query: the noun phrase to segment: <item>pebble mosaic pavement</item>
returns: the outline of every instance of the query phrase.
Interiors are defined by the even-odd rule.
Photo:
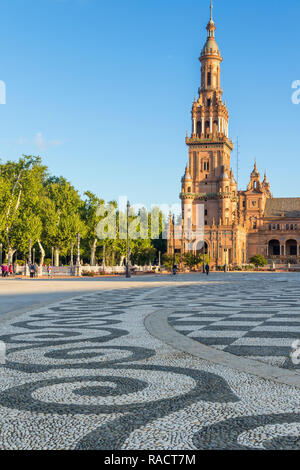
[[[102,449],[107,450],[126,449],[163,450],[230,449],[300,449],[300,389],[261,379],[218,365],[214,365],[173,349],[150,335],[145,328],[144,319],[151,313],[164,308],[176,305],[176,313],[171,315],[170,322],[186,319],[190,308],[202,315],[201,310],[205,302],[205,315],[228,318],[224,313],[237,315],[241,308],[237,302],[241,292],[250,305],[241,307],[259,313],[262,304],[253,302],[257,299],[264,304],[264,311],[269,309],[267,297],[280,306],[280,310],[290,309],[294,296],[288,285],[266,280],[268,285],[258,297],[254,292],[261,280],[253,279],[247,289],[242,287],[243,278],[236,277],[235,281],[215,282],[213,276],[208,283],[185,286],[107,291],[81,296],[30,312],[1,324],[1,340],[7,344],[7,362],[0,367],[0,449]],[[215,297],[222,297],[222,301],[216,302]],[[278,290],[286,292],[283,297]],[[194,325],[194,332],[200,328]],[[236,325],[230,325],[234,332]]]
[[[298,276],[289,275],[273,276],[263,274],[259,277],[247,276],[247,282],[236,281],[231,274],[231,278],[234,282],[233,288],[226,283],[220,283],[217,289],[214,283],[208,283],[205,288],[205,296],[201,296],[198,286],[185,288],[173,296],[173,305],[177,306],[167,320],[179,332],[201,343],[232,354],[257,360],[289,369],[300,369],[300,364],[293,364],[291,357],[293,343],[300,340],[300,280]],[[184,289],[188,291],[186,295],[188,302],[182,304],[181,300]]]

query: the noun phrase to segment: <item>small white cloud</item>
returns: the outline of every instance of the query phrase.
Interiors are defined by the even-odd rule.
[[[22,136],[19,137],[15,143],[17,143],[17,145],[25,146],[25,145],[29,146],[34,145],[38,150],[43,152],[47,150],[48,148],[62,145],[63,141],[57,140],[47,141],[44,137],[42,133],[43,132],[39,132],[32,138],[34,139],[29,139],[25,138]]]
[[[58,140],[48,141],[44,138],[42,132],[38,132],[33,139],[33,144],[41,151],[45,151],[47,148],[55,146],[58,146],[62,144],[62,142]]]

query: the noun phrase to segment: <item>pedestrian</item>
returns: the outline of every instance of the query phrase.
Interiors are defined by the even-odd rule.
[[[210,267],[208,263],[207,263],[205,267],[205,270],[208,277],[210,271]]]
[[[5,277],[8,277],[9,269],[8,265],[5,265]]]
[[[36,277],[37,279],[38,275],[38,266],[35,262],[34,267],[34,277]]]
[[[50,277],[51,279],[52,273],[52,266],[49,265],[47,269],[49,279]]]
[[[3,263],[1,266],[1,271],[3,279],[5,276],[5,270],[6,272],[5,266]]]
[[[35,272],[34,265],[32,264],[31,263],[29,267],[30,273],[30,278],[34,278]]]
[[[13,274],[13,267],[11,263],[9,266],[9,276],[12,276]]]
[[[173,275],[176,275],[177,273],[177,266],[175,263],[173,266]]]

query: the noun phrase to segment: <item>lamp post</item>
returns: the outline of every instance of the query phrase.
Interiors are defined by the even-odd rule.
[[[35,264],[35,251],[36,251],[34,247],[32,251],[33,251],[33,264]]]
[[[32,263],[32,241],[30,237],[29,242],[29,253],[28,262],[30,266]]]
[[[81,238],[79,232],[77,235],[77,251],[76,268],[76,274],[77,276],[81,276],[81,269],[80,252],[80,244]]]
[[[173,230],[173,274],[176,275],[176,259],[175,242],[175,217],[174,213],[172,218]]]
[[[106,246],[104,242],[103,247],[103,270],[105,273],[106,263]]]
[[[72,241],[71,244],[71,254],[70,265],[72,269],[74,265],[73,253],[74,245]]]
[[[227,249],[228,251],[227,246],[227,231],[225,231],[225,263],[224,272],[227,273]]]
[[[129,267],[130,250],[130,246],[129,229],[129,218],[130,204],[128,200],[127,205],[127,251],[126,270],[126,278],[131,278],[131,275]]]
[[[80,244],[81,238],[79,232],[77,235],[77,258],[76,265],[79,266],[80,266]]]
[[[206,254],[205,243],[204,241],[203,250],[203,274],[205,274],[205,256]]]
[[[0,243],[0,265],[2,265],[3,261],[3,245],[4,244]]]
[[[52,247],[51,250],[51,265],[53,269],[54,261],[54,247]]]

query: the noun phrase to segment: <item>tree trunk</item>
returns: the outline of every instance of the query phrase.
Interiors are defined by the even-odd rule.
[[[91,266],[95,266],[96,264],[96,251],[98,239],[94,239],[94,240],[91,246],[90,263]]]
[[[44,263],[45,255],[45,251],[40,241],[41,240],[38,240],[38,244],[40,249],[41,254],[40,261],[40,267],[42,267]]]
[[[56,247],[54,251],[54,265],[55,267],[59,267],[59,249]]]
[[[107,267],[106,266],[106,246],[104,243],[103,248],[103,268]]]

